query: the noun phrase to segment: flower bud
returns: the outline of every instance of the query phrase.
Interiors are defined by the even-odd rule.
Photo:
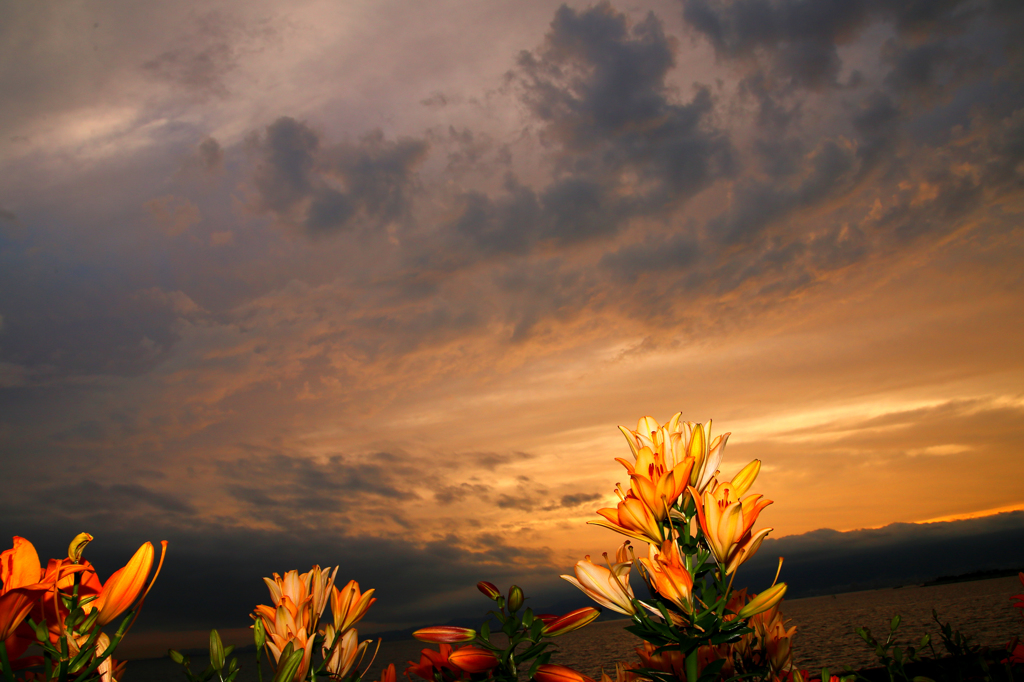
[[[464,671],[472,674],[485,672],[491,670],[497,666],[499,662],[495,655],[489,651],[478,647],[470,646],[465,646],[453,652],[449,657],[449,662]]]
[[[497,600],[502,594],[494,584],[486,581],[479,581],[477,585],[478,590],[490,599]]]
[[[209,649],[210,657],[210,665],[218,672],[223,669],[225,662],[225,650],[221,639],[217,630],[213,629],[210,633]]]
[[[740,609],[738,616],[741,619],[745,619],[757,614],[764,612],[770,609],[781,601],[786,591],[787,587],[786,583],[778,583],[756,595],[753,599]]]
[[[509,610],[514,613],[519,610],[522,606],[525,598],[522,590],[518,585],[513,585],[510,589],[508,597],[508,602]]]
[[[258,650],[262,649],[266,643],[266,637],[265,626],[262,617],[257,617],[253,627],[255,644]]]
[[[84,532],[77,535],[71,542],[68,549],[68,557],[72,562],[76,564],[80,563],[82,553],[87,544],[95,538],[89,534]]]
[[[452,626],[434,626],[423,628],[413,632],[414,638],[421,641],[435,643],[459,643],[472,641],[476,636],[476,632],[474,629]]]
[[[538,667],[533,679],[536,682],[594,682],[592,679],[568,667],[552,664],[543,664]]]
[[[592,607],[585,607],[573,611],[550,621],[542,618],[545,624],[542,631],[544,635],[553,637],[577,630],[587,625],[596,619],[601,614],[598,610]]]

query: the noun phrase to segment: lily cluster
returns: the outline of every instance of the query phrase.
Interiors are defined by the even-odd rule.
[[[258,605],[252,615],[255,622],[253,627],[257,650],[264,650],[275,671],[274,682],[299,682],[323,675],[333,680],[341,680],[351,676],[359,679],[358,668],[371,640],[360,641],[355,626],[375,601],[373,588],[363,593],[355,580],[340,589],[334,584],[338,569],[325,571],[315,565],[310,571],[302,574],[295,570],[289,571],[283,577],[275,573],[272,578],[263,578],[271,595],[272,605]],[[321,626],[320,621],[329,602],[332,618]],[[318,666],[313,666],[313,653],[319,649],[322,659]],[[389,673],[394,677],[393,667]]]
[[[610,529],[628,538],[617,550],[613,562],[605,552],[605,566],[594,563],[589,555],[576,564],[574,575],[562,575],[600,605],[631,617],[634,622],[627,629],[645,640],[640,666],[622,666],[617,675],[632,679],[639,676],[655,680],[685,679],[689,682],[714,679],[740,665],[746,677],[783,680],[793,668],[788,646],[795,629],[756,631],[752,618],[776,608],[786,592],[786,583],[776,583],[748,599],[745,592],[733,592],[732,585],[739,567],[754,555],[772,528],[753,530],[760,514],[772,501],[750,492],[762,463],[754,459],[729,480],[722,479],[720,469],[729,432],[711,439],[711,420],[705,424],[682,421],[678,412],[663,426],[650,416],[641,418],[635,430],[619,427],[628,443],[633,459],[617,458],[629,477],[629,485],[616,484],[617,506],[598,510],[601,519],[589,522]],[[635,563],[650,596],[637,599],[630,583],[630,571]],[[631,540],[646,545],[647,556],[637,559]]]
[[[125,666],[112,658],[117,646],[134,621],[162,566],[167,543],[163,541],[160,560],[150,580],[156,551],[150,542],[143,544],[125,566],[101,582],[93,565],[82,558],[83,550],[94,537],[82,532],[70,543],[67,558],[50,559],[44,569],[33,545],[22,537],[13,537],[13,547],[0,554],[0,671],[7,682],[18,680],[92,681],[117,682]],[[104,632],[104,628],[124,616],[114,633]],[[28,655],[31,645],[36,645],[41,654]]]
[[[506,598],[494,584],[482,580],[476,587],[496,604],[497,610],[490,611],[479,630],[452,626],[435,626],[417,630],[413,634],[418,640],[440,644],[439,650],[424,649],[418,664],[410,661],[405,675],[414,675],[428,682],[451,682],[490,679],[512,682],[518,681],[520,670],[526,670],[526,677],[540,682],[594,682],[567,667],[550,664],[552,638],[577,630],[592,622],[601,614],[596,608],[586,607],[561,615],[535,613],[529,608],[523,609],[526,597],[520,587],[512,585]],[[492,632],[491,617],[497,620],[497,632]],[[451,645],[459,643],[467,644],[454,650]],[[504,636],[499,639],[493,636],[498,633]]]

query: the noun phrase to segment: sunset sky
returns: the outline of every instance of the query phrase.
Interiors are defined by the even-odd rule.
[[[266,574],[327,563],[378,591],[381,628],[446,614],[482,579],[571,592],[557,577],[585,554],[614,549],[620,538],[585,522],[611,503],[627,447],[616,427],[649,416],[713,422],[713,434],[731,432],[722,469],[729,476],[754,457],[764,462],[755,490],[775,501],[760,517],[775,539],[828,527],[839,531],[982,516],[1024,508],[1024,11],[1011,0],[644,0],[598,4],[511,0],[267,0],[143,3],[120,0],[1,0],[0,54],[0,540],[21,534],[55,556],[83,529],[97,536],[89,550],[116,569],[142,541],[169,539],[167,588],[203,580],[212,591],[245,594],[229,605],[242,625]],[[181,602],[168,627],[192,624]]]

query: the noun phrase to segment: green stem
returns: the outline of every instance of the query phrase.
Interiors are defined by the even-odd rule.
[[[0,640],[0,662],[2,665],[5,678],[8,682],[15,682],[14,674],[12,669],[4,642]]]
[[[687,678],[687,682],[697,682],[698,678],[698,649],[696,648],[686,656],[685,663],[685,669]]]

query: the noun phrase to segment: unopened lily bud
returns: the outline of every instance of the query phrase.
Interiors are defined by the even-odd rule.
[[[496,600],[501,597],[501,593],[495,585],[486,581],[481,581],[476,584],[479,591],[492,600]]]
[[[595,682],[592,679],[568,667],[552,664],[543,664],[538,667],[533,678],[536,682]]]
[[[741,619],[745,619],[757,614],[764,612],[770,609],[781,601],[786,591],[787,587],[786,583],[777,583],[777,584],[763,591],[739,610],[738,617]]]
[[[225,650],[221,639],[217,630],[213,629],[210,633],[209,649],[210,657],[210,665],[218,672],[223,669],[225,662]]]
[[[761,466],[761,461],[756,459],[747,464],[731,481],[731,485],[734,493],[737,499],[744,495],[750,488],[753,484],[760,470]]]
[[[68,557],[73,563],[78,564],[81,560],[81,556],[86,545],[94,539],[90,534],[84,532],[77,535],[71,542],[68,549]]]
[[[265,628],[262,617],[257,617],[253,627],[254,633],[254,639],[257,649],[260,650],[266,645],[266,635]]]
[[[457,643],[468,642],[474,640],[477,632],[473,629],[453,626],[433,626],[418,630],[413,633],[414,638],[421,641],[433,643]]]
[[[449,662],[464,671],[472,674],[485,672],[491,670],[497,666],[499,662],[496,656],[492,652],[478,647],[470,646],[465,646],[453,652],[449,657]]]
[[[577,630],[587,625],[596,619],[601,614],[598,610],[592,607],[585,607],[573,611],[555,619],[551,620],[544,620],[545,624],[542,633],[548,636],[553,637]]]
[[[510,611],[514,613],[519,610],[522,606],[525,598],[522,590],[518,585],[513,585],[510,589],[508,599],[508,604]]]

